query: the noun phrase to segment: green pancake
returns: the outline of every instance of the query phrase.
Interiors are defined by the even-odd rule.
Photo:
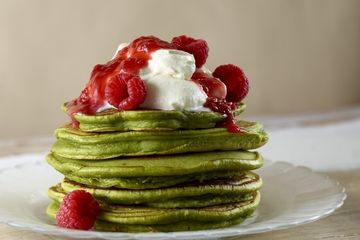
[[[120,158],[116,159],[95,161],[91,160],[76,160],[64,158],[51,154],[47,155],[47,160],[50,165],[63,174],[69,179],[82,184],[103,188],[113,187],[135,189],[141,189],[165,187],[191,181],[196,181],[200,182],[205,180],[229,177],[241,174],[241,171],[257,169],[262,166],[263,160],[260,154],[256,152],[238,151],[224,151],[218,152],[188,154],[163,156],[153,156],[130,158]]]
[[[133,156],[158,155],[176,154],[190,152],[204,152],[218,150],[246,150],[258,148],[266,143],[268,138],[261,124],[252,122],[239,121],[238,124],[244,132],[238,133],[230,133],[224,128],[218,128],[194,130],[156,131],[139,131],[121,132],[99,133],[86,133],[68,126],[57,129],[55,132],[57,139],[52,147],[51,151],[57,155],[67,158],[76,159],[107,159],[122,156]]]
[[[200,196],[182,197],[169,199],[164,201],[154,202],[143,204],[143,206],[147,206],[157,208],[197,208],[217,205],[231,203],[235,203],[243,201],[247,201],[251,199],[253,192],[246,194],[233,195],[235,194],[217,194],[219,195],[212,194],[208,194]],[[60,203],[65,196],[66,195],[65,191],[61,188],[60,184],[51,187],[48,191],[48,196],[55,202]],[[102,205],[107,203],[99,202]]]
[[[75,182],[83,184],[88,186],[102,188],[111,188],[134,189],[148,189],[166,187],[172,186],[183,183],[192,182],[196,182],[200,183],[207,180],[213,179],[217,179],[230,177],[241,176],[242,172],[236,171],[217,171],[211,172],[204,173],[174,176],[148,177],[126,178],[116,178],[90,177],[86,178],[77,176],[76,173],[72,174],[65,175],[66,178]]]
[[[263,159],[261,154],[257,152],[241,151],[216,151],[209,152],[159,156],[159,155],[136,157],[128,157],[94,161],[92,160],[72,159],[61,157],[55,154],[48,154],[47,159],[48,163],[56,169],[64,174],[69,174],[76,173],[77,176],[86,177],[102,177],[106,178],[115,177],[137,177],[160,176],[168,176],[192,174],[207,172],[218,171],[236,170],[240,171],[257,169],[263,165]]]
[[[143,204],[160,202],[178,198],[187,198],[206,195],[230,195],[235,196],[248,194],[259,189],[261,187],[262,183],[261,179],[255,173],[247,172],[242,176],[236,176],[232,178],[210,180],[195,184],[189,183],[177,185],[169,187],[154,189],[145,189],[135,190],[112,188],[97,188],[88,186],[65,179],[61,183],[61,188],[67,193],[77,189],[82,189],[92,194],[98,200],[109,203],[124,204]]]
[[[186,197],[182,198],[175,198],[163,201],[148,203],[146,205],[151,207],[160,208],[198,208],[218,205],[223,204],[235,203],[250,200],[252,192],[247,194],[241,194],[237,195],[231,194],[211,194],[199,196],[193,196],[189,198]]]
[[[221,204],[219,205],[201,208],[171,208],[167,209],[157,208],[141,207],[110,205],[103,207],[99,217],[99,219],[124,224],[142,224],[146,225],[150,224],[164,224],[175,223],[181,221],[195,221],[208,222],[225,221],[243,216],[245,210],[249,208],[256,208],[260,199],[258,193],[254,192],[253,196],[250,200],[231,204]]]
[[[110,231],[137,232],[150,232],[163,231],[161,232],[196,230],[216,228],[230,226],[239,223],[252,214],[258,206],[260,200],[260,196],[259,192],[254,192],[251,198],[241,202],[229,204],[222,204],[210,207],[199,208],[171,209],[164,209],[144,207],[133,207],[117,205],[113,205],[101,206],[101,210],[94,227],[95,230]],[[54,219],[59,207],[59,203],[53,202],[47,207],[47,214]]]
[[[208,112],[193,112],[169,110],[146,110],[126,111],[106,110],[95,115],[75,114],[74,117],[79,123],[80,130],[87,132],[97,132],[120,131],[127,131],[134,130],[138,131],[147,130],[165,130],[188,129],[214,128],[217,122],[223,121],[226,117],[219,113],[210,111]],[[234,115],[238,115],[245,110],[246,104],[240,103],[234,113]],[[65,113],[67,110],[64,104],[62,108]]]

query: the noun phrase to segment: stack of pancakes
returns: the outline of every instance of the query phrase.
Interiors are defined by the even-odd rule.
[[[224,128],[215,128],[216,123],[224,120],[226,116],[213,112],[196,112],[137,110],[118,112],[106,111],[93,116],[79,114],[74,117],[79,123],[79,128],[74,128],[69,125],[57,129],[55,133],[57,139],[47,157],[47,162],[66,177],[62,182],[50,188],[48,194],[52,201],[47,210],[48,215],[54,217],[64,196],[73,190],[82,189],[91,193],[100,203],[101,211],[93,229],[108,231],[139,232],[156,231],[179,231],[207,229],[225,227],[239,223],[254,212],[260,200],[261,177],[250,171],[263,166],[262,155],[254,151],[247,151],[259,147],[266,143],[267,135],[259,123],[239,121],[242,133],[230,133]],[[239,114],[244,110],[245,106],[241,104],[234,114]]]

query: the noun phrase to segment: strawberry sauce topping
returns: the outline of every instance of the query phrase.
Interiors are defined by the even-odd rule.
[[[172,45],[153,36],[141,37],[135,40],[128,46],[120,50],[112,60],[105,64],[99,64],[94,67],[89,81],[79,97],[71,101],[66,104],[68,114],[72,117],[72,123],[73,127],[78,127],[78,123],[73,116],[78,113],[94,115],[97,111],[107,101],[111,103],[117,103],[116,107],[120,110],[128,110],[135,109],[145,100],[146,94],[146,89],[144,83],[138,76],[139,70],[147,65],[148,61],[151,57],[151,53],[159,49],[173,49]],[[119,89],[121,91],[114,96],[110,93],[115,93]],[[117,89],[111,90],[112,86],[118,87]],[[121,81],[115,80],[120,78]],[[124,87],[119,87],[119,85]],[[114,98],[119,97],[119,99]]]
[[[240,102],[246,95],[248,91],[248,81],[241,69],[231,64],[218,66],[213,74],[205,73],[201,68],[205,63],[208,56],[209,49],[205,40],[192,38],[184,35],[172,38],[171,43],[159,39],[153,36],[145,36],[136,39],[126,47],[117,52],[114,58],[105,64],[99,64],[94,67],[89,81],[79,97],[71,101],[66,104],[67,113],[72,117],[72,127],[78,127],[78,123],[73,116],[78,113],[90,115],[94,115],[105,103],[109,103],[120,111],[137,109],[145,100],[147,93],[146,87],[144,82],[139,76],[140,69],[146,67],[151,56],[151,53],[160,49],[175,49],[184,51],[193,55],[195,59],[196,70],[192,77],[192,81],[198,84],[201,89],[206,93],[207,99],[204,106],[209,108],[213,111],[226,115],[226,120],[216,125],[219,127],[226,127],[229,132],[237,133],[242,131],[236,124],[232,112],[236,107],[236,103]]]
[[[237,126],[232,112],[236,107],[236,103],[226,101],[226,94],[227,90],[225,84],[217,78],[205,73],[199,68],[192,76],[192,80],[202,87],[203,90],[208,96],[204,106],[210,108],[212,111],[227,115],[225,121],[218,123],[216,127],[226,127],[229,132],[236,133],[241,132],[241,129]]]

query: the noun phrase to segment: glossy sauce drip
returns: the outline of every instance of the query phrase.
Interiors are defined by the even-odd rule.
[[[151,53],[159,49],[174,49],[174,47],[169,43],[152,36],[145,37],[141,37],[135,40],[128,46],[120,50],[113,59],[105,64],[99,64],[94,67],[90,77],[90,79],[79,97],[71,101],[66,104],[67,112],[70,116],[72,120],[72,126],[77,129],[79,124],[74,117],[78,113],[82,114],[93,115],[107,102],[105,98],[105,90],[108,83],[114,76],[123,73],[128,73],[134,75],[138,75],[140,69],[146,67],[151,56]],[[192,78],[204,91],[208,97],[204,106],[210,108],[212,111],[221,113],[226,115],[226,119],[222,122],[217,124],[217,127],[226,127],[229,132],[236,133],[241,132],[241,128],[237,126],[233,116],[232,111],[236,108],[236,104],[226,101],[224,96],[220,98],[212,95],[208,89],[214,89],[221,81],[208,74],[204,73],[201,69],[197,69]],[[200,78],[206,78],[214,80],[212,81],[196,81]]]
[[[121,73],[129,73],[134,75],[138,75],[140,69],[146,66],[151,56],[151,53],[159,49],[171,49],[173,48],[170,43],[161,40],[153,36],[141,37],[135,40],[128,46],[120,50],[113,59],[105,64],[99,64],[94,67],[89,81],[79,97],[71,101],[66,104],[67,112],[70,116],[72,120],[72,127],[78,127],[78,123],[73,116],[78,113],[92,115],[96,114],[98,110],[103,106],[106,101],[105,96],[105,89],[111,78]]]
[[[225,127],[230,132],[235,133],[239,133],[244,131],[237,125],[234,117],[232,111],[236,109],[236,104],[232,102],[227,102],[225,99],[226,96],[221,94],[223,91],[226,95],[226,90],[222,91],[216,90],[222,88],[222,84],[220,80],[213,77],[213,76],[206,73],[202,69],[197,69],[195,73],[193,74],[192,78],[203,90],[208,96],[204,106],[210,109],[215,112],[221,113],[226,115],[226,119],[223,121],[216,124],[216,127]],[[202,82],[201,79],[205,79]]]

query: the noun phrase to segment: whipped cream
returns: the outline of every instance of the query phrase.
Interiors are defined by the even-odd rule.
[[[147,88],[147,96],[144,103],[141,106],[146,108],[168,110],[204,111],[210,111],[210,109],[203,107],[206,100],[207,96],[197,84],[190,79],[195,70],[195,60],[192,54],[183,51],[168,49],[161,49],[152,53],[148,65],[139,72],[140,77],[145,81]]]
[[[193,55],[183,51],[170,49],[160,49],[153,52],[147,66],[139,70],[139,77],[145,82],[147,89],[147,95],[144,103],[140,105],[140,107],[152,109],[171,110],[200,111],[211,111],[210,109],[203,106],[206,101],[207,96],[197,84],[191,80],[191,77],[195,71],[196,67]],[[106,103],[97,111],[112,108],[116,108],[107,103]],[[124,44],[120,44],[114,56],[115,57],[118,52],[129,44]]]

